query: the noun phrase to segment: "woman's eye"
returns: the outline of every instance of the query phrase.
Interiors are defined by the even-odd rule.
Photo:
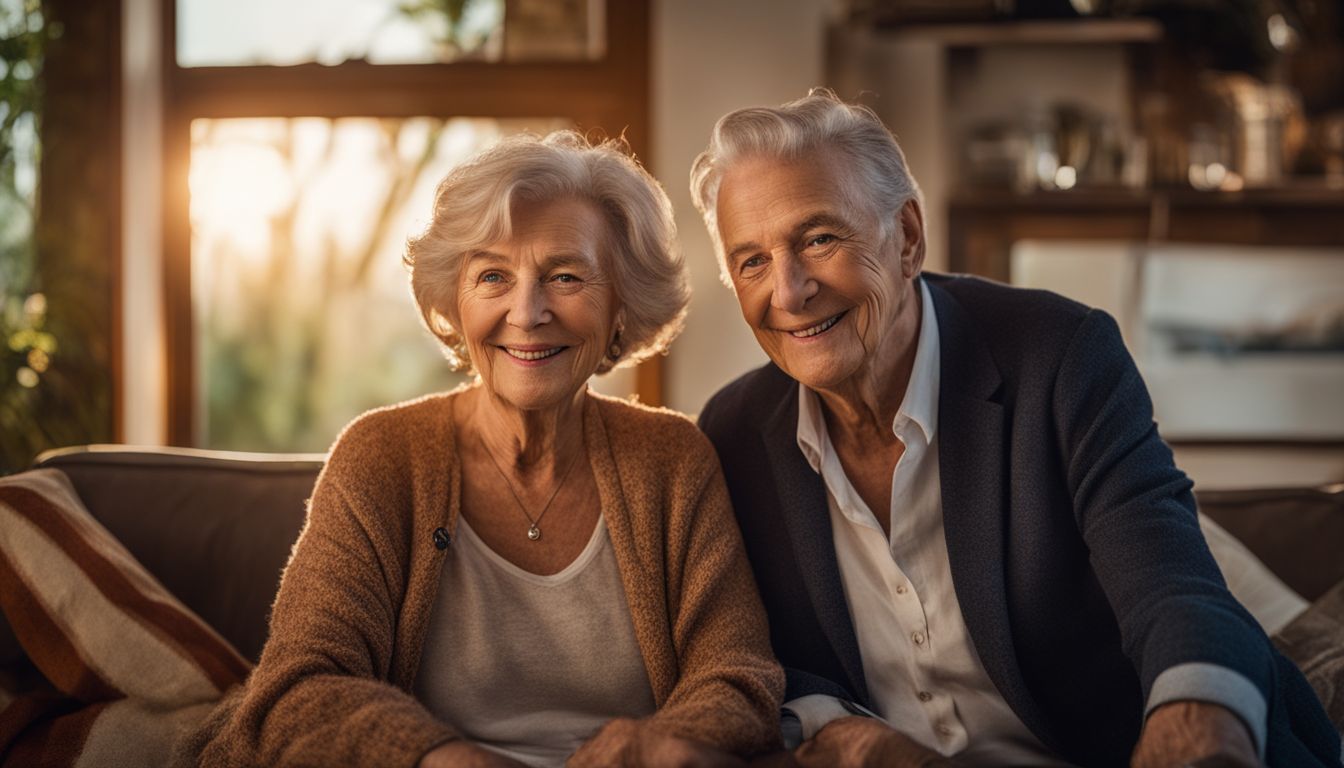
[[[486,284],[497,284],[503,282],[504,279],[503,275],[497,272],[488,272],[483,274],[478,278],[479,282]]]
[[[758,255],[756,256],[752,256],[744,260],[740,265],[741,269],[744,270],[755,268],[764,264],[764,258]]]
[[[579,277],[575,275],[567,273],[563,273],[552,276],[552,281],[560,283],[576,283],[580,281]]]

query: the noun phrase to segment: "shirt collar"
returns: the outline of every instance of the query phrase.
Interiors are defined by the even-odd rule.
[[[903,414],[918,424],[923,432],[927,442],[931,444],[936,431],[940,381],[941,359],[939,330],[932,297],[926,282],[922,277],[919,281],[922,299],[921,328],[909,385],[893,426],[896,429]]]
[[[936,431],[939,396],[941,356],[938,325],[931,294],[925,281],[921,278],[919,282],[921,293],[921,324],[911,376],[901,405],[893,420],[892,431],[900,438],[903,425],[912,422],[920,428],[927,444],[931,444]],[[829,442],[819,398],[815,393],[800,383],[797,440],[800,449],[814,470],[820,473],[825,449]]]

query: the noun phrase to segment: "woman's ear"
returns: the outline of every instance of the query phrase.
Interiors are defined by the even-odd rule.
[[[612,365],[619,361],[625,350],[622,335],[624,329],[625,311],[623,307],[617,311],[608,347],[606,353],[606,358],[612,362]]]

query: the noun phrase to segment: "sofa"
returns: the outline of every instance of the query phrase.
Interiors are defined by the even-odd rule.
[[[246,658],[255,662],[265,641],[267,615],[284,566],[304,520],[306,503],[323,463],[323,454],[257,454],[169,448],[127,448],[120,446],[88,446],[46,452],[39,457],[34,468],[55,468],[65,473],[89,511],[172,593],[216,630]]]
[[[0,479],[0,678],[0,768],[83,765],[179,765],[175,753],[228,689],[243,681],[265,644],[267,615],[286,560],[303,524],[306,500],[323,463],[323,455],[268,455],[112,446],[90,446],[45,452],[31,470]]]
[[[159,602],[177,600],[232,648],[214,646],[196,655],[216,654],[216,692],[246,675],[246,665],[256,662],[265,641],[267,616],[284,565],[305,518],[305,501],[323,464],[322,454],[272,455],[177,449],[96,445],[46,452],[31,470],[0,482],[22,482],[24,476],[59,478],[49,470],[60,471],[89,514],[171,597],[153,598]],[[1338,725],[1344,715],[1344,693],[1333,684],[1344,677],[1344,484],[1332,487],[1198,492],[1201,512],[1242,544],[1303,600],[1291,608],[1292,624],[1282,626],[1278,641],[1301,666],[1312,662],[1325,671],[1311,680]],[[0,670],[23,667],[25,651],[6,621],[0,623]],[[19,726],[31,729],[44,718],[29,712],[26,724],[6,724],[7,709],[0,709],[0,765],[12,763],[5,746],[23,741]],[[176,738],[192,717],[184,713],[164,739]],[[203,709],[210,696],[182,700]],[[0,681],[15,689],[24,682],[12,675]],[[162,662],[150,657],[145,667],[157,670]],[[60,760],[43,758],[45,764],[61,764]],[[1228,573],[1230,584],[1241,574]],[[1302,613],[1307,602],[1317,605]]]

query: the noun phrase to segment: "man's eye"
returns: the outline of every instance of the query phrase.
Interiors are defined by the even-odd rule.
[[[810,247],[824,246],[835,241],[836,237],[830,234],[821,234],[813,237],[807,242]]]
[[[758,267],[764,264],[764,258],[758,255],[756,256],[751,256],[740,263],[740,268],[744,270]]]

